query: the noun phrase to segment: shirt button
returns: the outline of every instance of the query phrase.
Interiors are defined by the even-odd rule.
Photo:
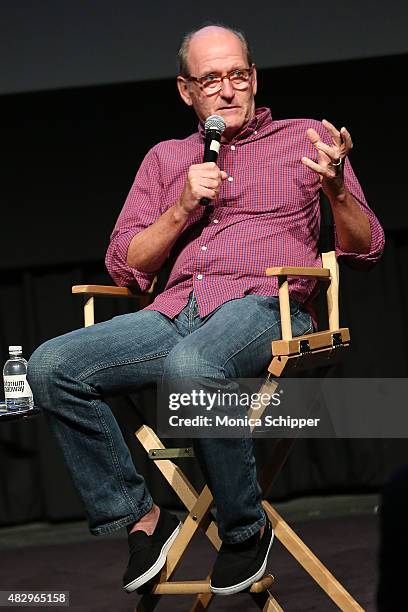
[[[230,182],[232,182],[234,180],[232,176],[230,176],[226,179]]]
[[[198,274],[197,277],[198,280],[202,280],[203,279],[203,275],[202,274]]]
[[[214,224],[218,224],[219,222],[219,220],[218,219],[214,219],[213,222]]]
[[[230,149],[233,151],[235,151],[236,147],[233,145],[231,145]]]
[[[203,246],[202,245],[201,250],[206,251],[207,250],[207,246]]]
[[[256,129],[254,132],[255,135],[258,135],[256,134],[258,133]]]

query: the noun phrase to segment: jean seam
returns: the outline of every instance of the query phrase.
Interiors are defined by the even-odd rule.
[[[234,353],[229,356],[222,366],[224,369],[226,365],[226,364],[237,355],[240,353],[253,343],[260,337],[278,324],[280,324],[280,321],[275,321],[274,323],[267,328],[262,330],[257,336],[253,337],[248,341],[246,345],[242,346]]]
[[[192,305],[191,300],[189,300],[188,307],[188,333],[191,333],[192,325]]]
[[[255,505],[257,502],[257,487],[255,483],[259,486],[257,478],[256,479],[256,475],[255,478],[250,478],[250,484],[254,501]],[[245,458],[247,466],[251,463],[251,458],[249,450],[249,445],[245,443],[247,439],[243,438],[241,440],[245,447]],[[247,475],[249,476],[250,471],[246,470]],[[254,466],[255,468],[255,476],[256,474],[256,466]],[[259,504],[259,499],[258,502]]]
[[[133,515],[127,515],[127,516],[105,524],[97,527],[90,527],[91,533],[96,534],[105,534],[120,528],[126,524],[130,524],[126,521],[133,521]]]
[[[266,515],[263,510],[263,516],[256,521],[252,526],[239,531],[237,536],[226,539],[224,540],[231,544],[239,543],[246,540],[252,536],[260,530],[260,528],[266,524]]]
[[[92,368],[84,372],[78,376],[77,381],[83,382],[87,377],[91,376],[97,372],[101,372],[104,370],[109,369],[113,367],[117,367],[149,361],[167,356],[170,351],[164,351],[162,352],[153,354],[139,358],[134,358],[123,360],[110,362],[96,365]]]
[[[145,514],[151,509],[153,501],[151,499],[151,503],[146,503],[141,506],[137,515],[131,514],[116,520],[97,527],[90,527],[90,530],[93,535],[103,535],[117,530],[121,528],[134,523],[138,521]]]
[[[196,301],[194,296],[193,295],[189,301],[188,310],[188,329],[189,333],[192,333],[194,326],[194,322],[196,307]]]
[[[247,344],[239,348],[236,352],[229,356],[227,360],[224,363],[222,367],[225,368],[226,364],[237,355],[249,346],[255,341],[278,324],[280,325],[281,321],[280,318],[267,328],[263,330],[256,336],[251,338],[251,340],[247,342]],[[299,308],[291,315],[291,319],[300,312]],[[309,324],[309,332],[312,328]],[[308,332],[303,332],[306,333]]]
[[[136,510],[136,506],[133,501],[126,488],[123,473],[121,469],[119,458],[115,448],[113,438],[110,433],[109,429],[106,425],[105,421],[101,412],[95,400],[90,403],[93,404],[104,432],[109,442],[109,446],[113,460],[115,470],[118,476],[118,479],[122,493],[128,504],[131,510],[134,514]]]

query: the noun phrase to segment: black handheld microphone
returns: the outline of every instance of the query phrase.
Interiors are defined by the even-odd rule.
[[[204,125],[205,133],[205,142],[203,162],[217,162],[221,139],[221,135],[226,127],[224,119],[218,115],[211,115],[206,120]],[[201,205],[205,206],[211,203],[210,198],[203,197],[200,201]]]

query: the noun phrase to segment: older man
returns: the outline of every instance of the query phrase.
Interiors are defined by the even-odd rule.
[[[103,397],[177,377],[224,380],[258,375],[270,360],[270,344],[281,333],[275,280],[264,275],[267,265],[318,265],[319,189],[323,189],[330,201],[336,226],[337,254],[367,264],[377,261],[383,247],[383,233],[364,196],[346,157],[353,144],[346,128],[337,129],[327,121],[299,120],[273,121],[269,109],[255,107],[257,75],[243,34],[222,26],[206,26],[186,36],[179,51],[180,73],[176,81],[184,103],[193,107],[200,121],[198,132],[185,139],[159,143],[145,157],[112,234],[106,260],[108,269],[118,285],[139,286],[143,291],[170,255],[173,265],[166,288],[147,309],[50,340],[36,351],[29,363],[29,377],[38,404],[43,407],[60,442],[75,483],[84,502],[92,534],[102,534],[128,526],[130,555],[123,586],[130,593],[155,576],[164,564],[167,552],[179,529],[178,520],[154,504],[142,478],[135,469],[119,428]],[[272,528],[263,511],[250,439],[196,439],[195,450],[215,500],[222,546],[213,569],[211,585],[213,593],[230,594],[245,589],[263,574],[273,538]],[[293,281],[290,287],[293,329],[296,336],[309,332],[312,324],[305,305],[313,290],[313,283],[303,279]],[[222,115],[226,125],[217,164],[203,162],[203,122],[211,114]],[[211,202],[205,209],[200,203],[203,197]]]

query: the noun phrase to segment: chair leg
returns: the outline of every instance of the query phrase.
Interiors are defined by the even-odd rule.
[[[364,612],[363,609],[312,552],[289,526],[272,506],[269,502],[264,501],[263,506],[271,521],[277,538],[313,579],[335,603],[343,612]]]
[[[199,494],[179,467],[169,460],[162,460],[154,462],[156,465],[190,513],[199,499]],[[143,425],[135,434],[138,439],[147,452],[152,448],[165,448],[161,441],[150,427]],[[202,523],[205,527],[206,534],[216,549],[219,550],[221,544],[216,523],[210,517],[206,517],[206,521]],[[211,497],[211,503],[209,497],[205,497],[211,506],[212,498],[207,486],[208,493]],[[205,487],[200,495],[206,491]]]
[[[221,545],[216,524],[208,515],[209,510],[212,504],[212,496],[207,486],[199,495],[179,467],[169,460],[160,460],[155,463],[180,499],[189,511],[188,515],[176,540],[169,551],[166,564],[159,578],[159,583],[165,582],[171,577],[194,534],[199,527],[203,528],[214,547],[218,550]],[[138,439],[147,452],[152,448],[163,448],[165,447],[152,429],[143,425],[135,434]],[[149,612],[155,608],[160,598],[154,594],[155,588],[152,588],[152,594],[144,594],[139,603],[138,612]],[[202,598],[202,606],[208,607],[212,597],[212,593],[203,593]]]
[[[183,528],[169,552],[168,561],[160,578],[161,582],[168,580],[180,561],[182,555],[195,532],[201,526],[205,531],[207,536],[218,551],[221,545],[216,524],[208,515],[213,497],[206,486],[199,495],[179,467],[169,460],[162,460],[155,463],[191,514],[186,519],[186,525],[183,533]],[[276,536],[292,555],[343,612],[363,612],[363,609],[325,567],[268,502],[264,501],[263,506],[273,525]],[[250,593],[257,605],[265,612],[281,612],[282,609],[273,597],[269,590],[262,593]],[[146,426],[142,426],[135,434],[147,451],[151,448],[165,448],[155,433]],[[152,595],[144,595],[137,609],[139,612],[149,612],[155,608],[159,599],[152,589]],[[207,592],[198,595],[191,610],[198,611],[207,608],[212,599],[211,594]],[[180,537],[180,547],[177,541]],[[191,586],[186,591],[191,592]]]
[[[176,539],[168,553],[166,563],[160,574],[157,585],[153,586],[151,592],[143,595],[137,608],[137,612],[151,612],[157,605],[159,601],[158,593],[161,593],[166,584],[176,569],[187,547],[198,528],[202,526],[205,530],[205,521],[208,520],[207,514],[212,503],[212,496],[207,486],[200,495],[197,495],[197,501],[186,518]],[[177,592],[181,594],[196,593],[200,585],[196,584],[187,583],[178,583],[177,588]]]
[[[263,505],[273,525],[276,536],[292,555],[335,603],[344,611],[362,611],[363,609],[303,542],[269,503],[264,501]],[[264,469],[260,475],[260,483],[264,497],[267,497],[289,454],[296,439],[278,439],[268,462],[268,470]]]
[[[179,467],[169,460],[160,460],[155,462],[157,466],[185,506],[190,511],[176,540],[169,551],[166,564],[162,571],[157,588],[171,577],[191,539],[198,528],[202,527],[213,546],[219,551],[221,544],[216,523],[208,516],[212,501],[212,495],[206,485],[199,495],[195,489]],[[152,429],[144,424],[135,434],[138,439],[147,452],[152,448],[165,448],[161,441]],[[265,612],[284,612],[269,591],[262,593],[249,593]],[[149,612],[155,608],[160,598],[155,594],[155,587],[152,588],[152,595],[148,594],[144,595],[139,603],[142,607],[137,607],[137,612]],[[208,608],[213,598],[211,593],[198,593],[191,610],[196,612]]]
[[[263,612],[284,612],[279,603],[275,600],[270,591],[264,591],[266,592],[256,594],[250,593],[253,600]]]
[[[214,598],[214,595],[211,593],[200,593],[197,594],[191,607],[189,612],[200,612],[204,610],[207,610]],[[209,581],[211,577],[211,574],[209,574],[206,579]]]

